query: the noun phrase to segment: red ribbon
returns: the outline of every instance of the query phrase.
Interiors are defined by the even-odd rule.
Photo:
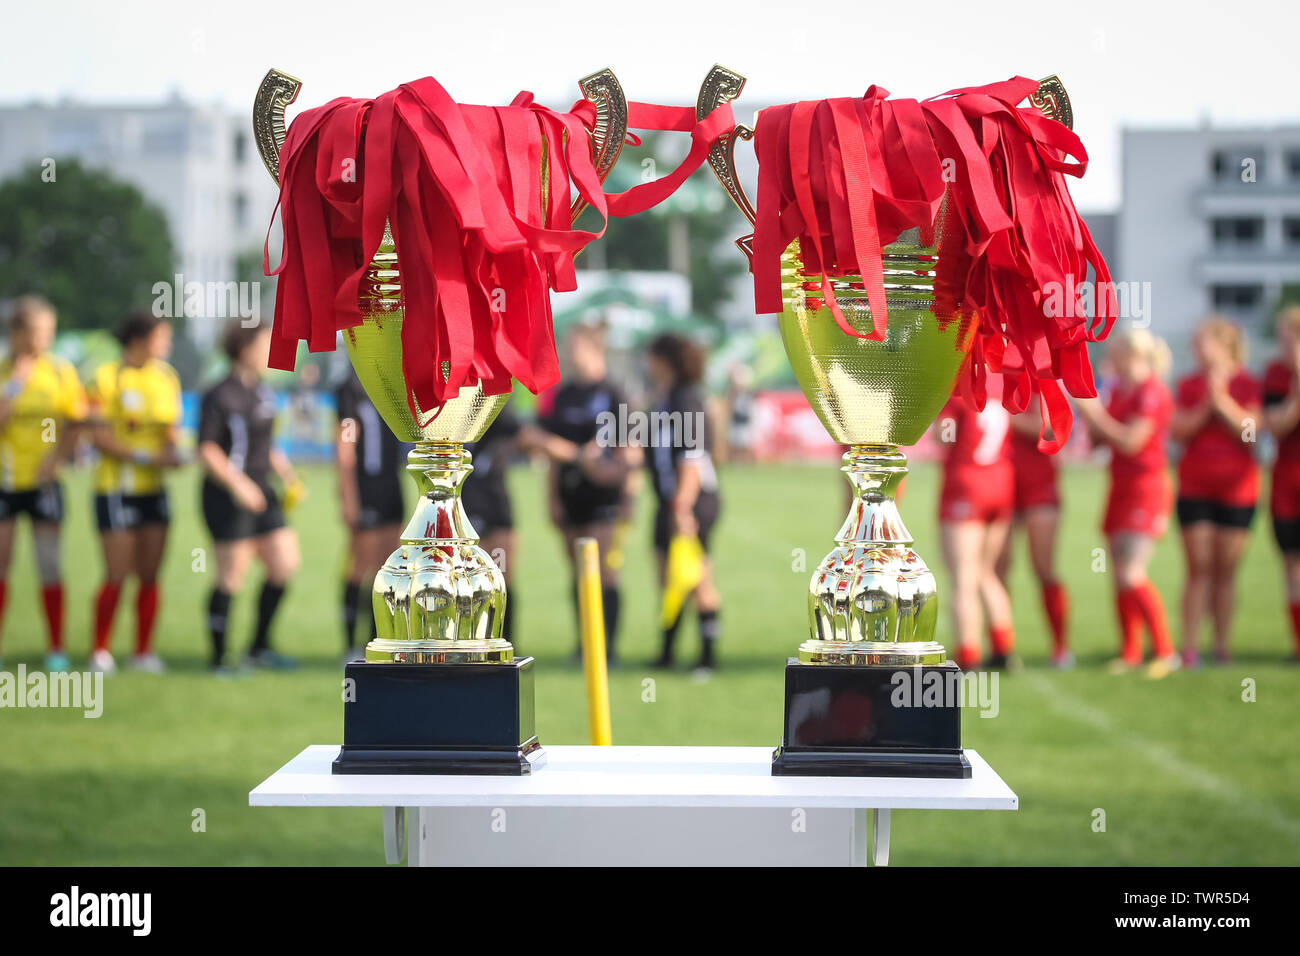
[[[582,99],[564,114],[539,106],[526,91],[502,108],[457,104],[433,78],[423,78],[374,99],[339,99],[299,114],[288,129],[280,164],[283,247],[280,265],[272,271],[264,248],[265,273],[279,276],[270,361],[272,368],[293,369],[299,340],[313,351],[334,350],[337,332],[362,322],[358,301],[362,281],[389,223],[398,252],[403,304],[403,366],[410,408],[435,410],[464,386],[481,382],[488,395],[508,392],[513,377],[536,393],[559,380],[549,293],[576,289],[573,255],[603,232],[609,215],[630,216],[665,200],[705,160],[710,144],[735,126],[729,104],[697,122],[691,109],[629,103],[629,126],[637,129],[690,131],[693,144],[685,160],[665,176],[618,194],[605,194],[593,163],[588,133],[595,123],[595,105]],[[571,188],[602,217],[598,231],[577,230],[569,222]],[[544,154],[550,164],[546,209],[538,180]]]
[[[1038,447],[1052,453],[1068,440],[1073,416],[1064,391],[1081,398],[1096,395],[1085,343],[1105,338],[1116,317],[1116,301],[1109,271],[1071,199],[1063,176],[1081,176],[1087,168],[1087,154],[1075,133],[1033,108],[1016,106],[1039,87],[1035,80],[1015,77],[986,86],[957,89],[928,100],[888,99],[888,91],[873,85],[863,97],[798,102],[760,111],[754,142],[759,163],[757,217],[753,241],[755,297],[760,314],[782,311],[780,257],[793,239],[799,239],[805,270],[821,276],[821,293],[844,332],[880,341],[888,324],[882,250],[907,229],[920,227],[924,244],[939,243],[936,310],[970,312],[978,320],[978,333],[957,389],[980,409],[984,404],[986,370],[1007,376],[1001,402],[1013,413],[1025,410],[1033,393],[1040,394],[1044,426]],[[874,321],[871,332],[856,332],[844,318],[831,286],[831,277],[860,274]],[[1079,302],[1090,268],[1097,292],[1091,320]],[[934,237],[936,217],[946,198],[945,236]]]

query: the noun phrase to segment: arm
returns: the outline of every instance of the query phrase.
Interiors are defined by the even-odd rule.
[[[672,516],[674,526],[678,534],[693,535],[697,533],[698,527],[694,514],[694,508],[701,492],[701,477],[699,468],[693,459],[684,457],[679,468],[677,478],[677,490],[672,500]]]
[[[1100,403],[1097,399],[1087,399],[1079,401],[1079,410],[1088,422],[1090,429],[1098,441],[1108,444],[1118,452],[1128,455],[1136,454],[1150,439],[1155,429],[1155,424],[1151,419],[1140,418],[1130,423],[1123,423],[1114,418]]]
[[[1210,420],[1213,408],[1210,400],[1191,407],[1181,407],[1176,408],[1171,418],[1171,437],[1177,442],[1185,442],[1197,433]]]
[[[341,421],[335,443],[335,456],[338,475],[342,515],[345,524],[350,528],[355,528],[359,520],[360,506],[356,467],[356,442],[345,438],[346,423]]]
[[[1280,439],[1291,433],[1300,423],[1300,392],[1294,392],[1281,402],[1264,407],[1264,417],[1265,423],[1269,430],[1276,438]]]
[[[270,454],[270,463],[273,470],[286,487],[299,484],[299,480],[287,456],[277,447],[272,447]]]
[[[232,466],[227,455],[215,441],[205,440],[200,442],[197,452],[200,465],[208,476],[215,482],[225,488],[240,505],[248,510],[260,513],[266,509],[266,500],[260,488],[245,474]]]

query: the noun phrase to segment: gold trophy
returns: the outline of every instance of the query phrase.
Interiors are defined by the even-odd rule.
[[[400,265],[391,232],[388,228],[366,275],[358,299],[363,322],[343,333],[349,357],[362,385],[381,417],[400,440],[415,444],[406,464],[419,489],[419,503],[395,550],[375,578],[372,598],[378,636],[366,646],[365,662],[347,665],[347,677],[355,681],[355,699],[346,705],[344,742],[335,773],[459,773],[528,774],[546,762],[535,731],[532,657],[516,659],[512,645],[501,637],[507,596],[502,573],[483,549],[461,503],[460,491],[473,466],[464,443],[479,440],[505,404],[509,394],[486,396],[481,386],[467,387],[437,409],[418,409],[422,426],[408,407],[402,355],[403,302]],[[616,162],[627,132],[627,105],[620,84],[611,71],[604,70],[580,80],[581,93],[596,105],[597,119],[590,138],[595,168],[602,181]],[[272,69],[264,79],[255,99],[253,122],[256,143],[269,172],[279,182],[279,154],[286,135],[284,110],[297,96],[301,81]],[[544,192],[549,181],[546,158],[538,172]],[[585,204],[577,199],[569,212],[575,220]]]
[[[783,309],[777,323],[799,386],[833,440],[850,447],[841,460],[853,493],[852,505],[830,551],[812,574],[807,595],[809,636],[787,664],[785,734],[772,766],[775,774],[970,776],[970,766],[960,749],[960,713],[955,706],[912,710],[903,718],[889,702],[899,668],[915,669],[913,679],[925,681],[928,670],[955,677],[956,669],[934,638],[938,609],[935,579],[917,552],[894,499],[908,468],[901,446],[915,445],[945,405],[973,342],[975,317],[959,309],[945,310],[934,293],[939,262],[960,236],[950,227],[945,200],[936,217],[933,246],[922,246],[919,229],[908,230],[881,251],[889,322],[882,342],[844,333],[821,301],[821,276],[805,270],[797,239],[784,251],[780,266]],[[735,172],[736,142],[753,138],[752,128],[740,126],[714,143],[708,160],[720,183],[753,226],[756,213]],[[872,317],[859,275],[833,278],[834,293],[851,328],[870,333]],[[740,95],[746,78],[716,65],[705,78],[696,104],[700,117]],[[1058,79],[1043,80],[1033,104],[1069,125],[1069,103]],[[750,236],[736,243],[752,259]]]

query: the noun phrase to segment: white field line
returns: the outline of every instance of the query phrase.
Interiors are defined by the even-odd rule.
[[[1254,818],[1295,839],[1300,839],[1300,821],[1288,815],[1272,803],[1260,798],[1232,782],[1199,765],[1188,762],[1164,746],[1120,726],[1106,713],[1067,693],[1045,675],[1023,671],[1016,676],[1042,697],[1053,710],[1068,718],[1092,727],[1117,739],[1122,745],[1138,754],[1162,771],[1228,805],[1238,814]]]

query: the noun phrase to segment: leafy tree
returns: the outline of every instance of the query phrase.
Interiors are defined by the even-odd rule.
[[[57,307],[61,327],[69,329],[113,329],[125,313],[135,308],[147,308],[153,299],[152,286],[159,281],[171,281],[175,256],[166,216],[135,187],[71,159],[29,166],[0,185],[0,299],[31,292],[42,294]]]

